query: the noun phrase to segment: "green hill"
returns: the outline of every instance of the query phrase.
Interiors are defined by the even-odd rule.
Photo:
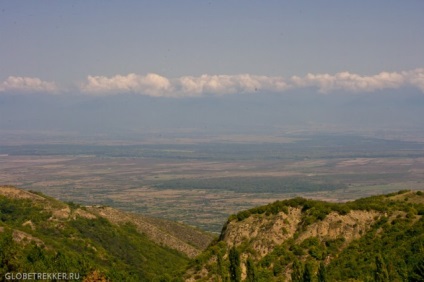
[[[158,220],[119,211],[105,207],[84,207],[71,203],[64,203],[39,193],[26,191],[7,186],[0,186],[0,280],[6,280],[5,273],[74,273],[79,275],[80,280],[91,281],[171,281],[173,277],[181,277],[181,272],[186,266],[190,258],[200,253],[212,239],[211,235],[181,224]],[[118,216],[119,220],[113,220],[114,216]]]
[[[0,186],[0,281],[7,281],[6,273],[65,273],[78,275],[79,281],[318,281],[424,281],[424,192],[402,191],[388,195],[376,196],[345,203],[333,203],[297,198],[282,201],[240,212],[230,217],[224,226],[221,235],[213,243],[210,235],[199,230],[177,223],[125,212],[102,206],[85,207],[72,203],[64,203],[39,193],[21,190],[10,186]],[[55,282],[62,279],[49,279]]]
[[[424,196],[422,192],[403,191],[393,194],[365,198],[346,203],[330,203],[299,198],[277,202],[264,206],[241,212],[230,217],[223,229],[220,238],[201,255],[193,260],[185,276],[186,281],[424,281]]]

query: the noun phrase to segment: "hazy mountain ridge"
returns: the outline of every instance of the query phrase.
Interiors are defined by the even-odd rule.
[[[313,131],[317,128],[329,128],[367,130],[410,128],[422,128],[423,124],[421,112],[424,101],[422,93],[415,89],[405,89],[401,92],[392,90],[382,90],[369,94],[358,93],[354,95],[342,92],[329,95],[318,94],[308,89],[281,94],[263,92],[251,94],[238,94],[221,97],[208,96],[200,98],[161,99],[130,94],[123,94],[118,97],[87,97],[79,95],[59,96],[40,95],[36,97],[4,94],[0,97],[0,130],[26,130],[74,134],[80,136],[100,134],[129,137],[140,132],[167,132],[180,129],[188,129],[212,134],[253,132],[258,134],[275,132],[282,128],[293,128]]]
[[[219,240],[209,247],[193,264],[184,277],[188,281],[403,281],[422,281],[424,277],[424,218],[424,197],[422,192],[404,192],[361,199],[347,203],[329,203],[298,198],[282,201],[238,213],[230,217],[223,229]]]

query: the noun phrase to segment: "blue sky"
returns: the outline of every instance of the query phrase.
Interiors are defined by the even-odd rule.
[[[333,74],[345,71],[365,76],[377,74],[384,71],[391,72],[409,71],[424,66],[424,1],[226,1],[19,1],[1,1],[0,34],[0,82],[10,76],[39,78],[44,81],[54,82],[63,87],[71,87],[84,81],[88,75],[110,77],[132,73],[143,75],[154,73],[169,78],[186,76],[247,74],[286,77],[325,73]]]
[[[119,130],[136,131],[157,126],[164,128],[237,128],[251,129],[253,125],[279,128],[289,121],[299,125],[309,125],[337,123],[343,128],[361,127],[374,121],[374,127],[415,125],[421,128],[424,99],[424,1],[359,0],[355,1],[198,1],[44,1],[2,0],[0,4],[0,130],[54,130],[95,132],[103,127],[107,131]]]

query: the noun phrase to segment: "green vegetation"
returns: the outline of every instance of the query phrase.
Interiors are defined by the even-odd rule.
[[[214,269],[214,264],[210,263],[215,252],[210,251],[220,249],[221,254],[227,252],[231,257],[235,254],[247,258],[241,262],[246,268],[246,281],[282,281],[289,275],[293,281],[424,281],[424,219],[423,214],[424,196],[422,192],[401,191],[393,194],[369,197],[346,203],[329,203],[299,198],[284,201],[280,201],[264,206],[244,211],[230,217],[229,222],[239,222],[245,220],[251,216],[270,218],[275,214],[282,212],[287,214],[290,207],[301,208],[301,221],[293,237],[286,240],[281,244],[273,247],[271,251],[263,257],[259,256],[251,242],[251,238],[246,237],[244,242],[230,249],[226,245],[223,234],[219,241],[208,249],[209,259],[204,259],[202,264],[196,266],[199,270],[209,262],[208,268]],[[335,212],[341,215],[345,215],[354,210],[378,212],[379,215],[368,229],[363,232],[361,237],[347,241],[342,232],[338,238],[309,236],[301,241],[297,239],[307,226],[324,220],[330,212]],[[205,281],[219,276],[219,272],[211,272]],[[225,226],[222,232],[227,232]],[[220,264],[226,264],[221,259]],[[235,264],[230,261],[230,265]]]
[[[422,217],[406,218],[400,217],[390,222],[384,218],[376,223],[370,231],[365,234],[362,238],[353,242],[339,254],[338,258],[330,263],[327,267],[327,271],[330,276],[338,280],[346,278],[353,279],[363,279],[366,277],[374,277],[375,281],[403,281],[416,275],[413,271],[423,262],[424,256],[424,220]],[[423,275],[420,279],[424,279]]]
[[[235,282],[237,282],[241,281],[241,277],[240,260],[240,255],[238,251],[238,250],[234,247],[230,249],[229,256],[230,265],[229,268],[230,277],[230,281]]]
[[[399,195],[409,192],[405,190],[386,195],[382,195],[359,199],[351,202],[343,203],[335,203],[313,200],[309,200],[299,197],[287,200],[279,201],[263,206],[257,207],[244,211],[238,213],[229,217],[229,221],[236,220],[241,221],[249,217],[254,214],[262,214],[269,215],[281,212],[287,213],[289,207],[298,207],[302,208],[302,214],[303,218],[302,222],[305,227],[318,220],[322,220],[331,212],[336,212],[342,215],[348,214],[351,210],[364,210],[368,211],[372,210],[382,212],[404,211],[405,212],[415,214],[424,214],[423,205],[415,203],[409,203],[406,201],[400,201],[390,200],[390,196]],[[423,194],[417,191],[416,195],[421,195]]]
[[[66,205],[46,197],[44,201],[37,201],[30,199],[13,199],[0,195],[0,277],[9,272],[79,273],[81,278],[97,271],[106,278],[112,281],[152,281],[156,279],[160,281],[172,281],[171,277],[181,276],[180,272],[187,264],[188,258],[177,252],[168,248],[155,244],[145,236],[137,232],[135,226],[128,224],[119,226],[112,224],[104,218],[87,218],[79,216],[72,218],[54,218],[54,206],[66,207]],[[70,204],[71,211],[80,207],[75,204]]]
[[[272,220],[278,212],[288,215],[291,208],[297,208],[301,213],[295,233],[280,244],[273,245],[264,256],[254,247],[250,238],[245,237],[241,243],[229,244],[224,239],[223,234],[195,259],[191,260],[175,251],[156,244],[142,234],[131,224],[116,225],[101,217],[95,217],[83,207],[71,202],[66,204],[37,193],[30,199],[0,196],[0,277],[9,272],[78,273],[81,277],[98,276],[114,281],[178,281],[190,277],[198,281],[280,281],[290,277],[294,281],[424,281],[424,193],[405,190],[392,194],[369,197],[346,203],[334,203],[298,198],[281,201],[244,211],[230,217],[222,232],[226,232],[229,223],[237,224],[252,216]],[[342,232],[337,237],[315,236],[301,237],[310,225],[324,221],[331,212],[347,216],[351,211],[373,211],[374,221],[357,238],[347,240]],[[282,228],[281,232],[288,234],[288,230]]]
[[[257,282],[258,280],[257,276],[257,272],[256,267],[253,261],[249,256],[246,262],[246,281],[251,282]]]
[[[326,282],[328,281],[327,276],[327,275],[324,262],[322,261],[321,260],[319,267],[317,276],[318,282]]]

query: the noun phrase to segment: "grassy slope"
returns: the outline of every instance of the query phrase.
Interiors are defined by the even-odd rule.
[[[106,277],[115,281],[148,281],[162,277],[169,278],[175,276],[184,268],[188,261],[186,256],[172,249],[158,245],[144,235],[140,234],[132,224],[116,225],[101,217],[96,217],[74,204],[68,205],[42,195],[38,195],[9,187],[1,187],[3,193],[0,197],[0,278],[7,272],[77,272],[82,276],[86,276],[94,272],[100,272],[102,276]]]

